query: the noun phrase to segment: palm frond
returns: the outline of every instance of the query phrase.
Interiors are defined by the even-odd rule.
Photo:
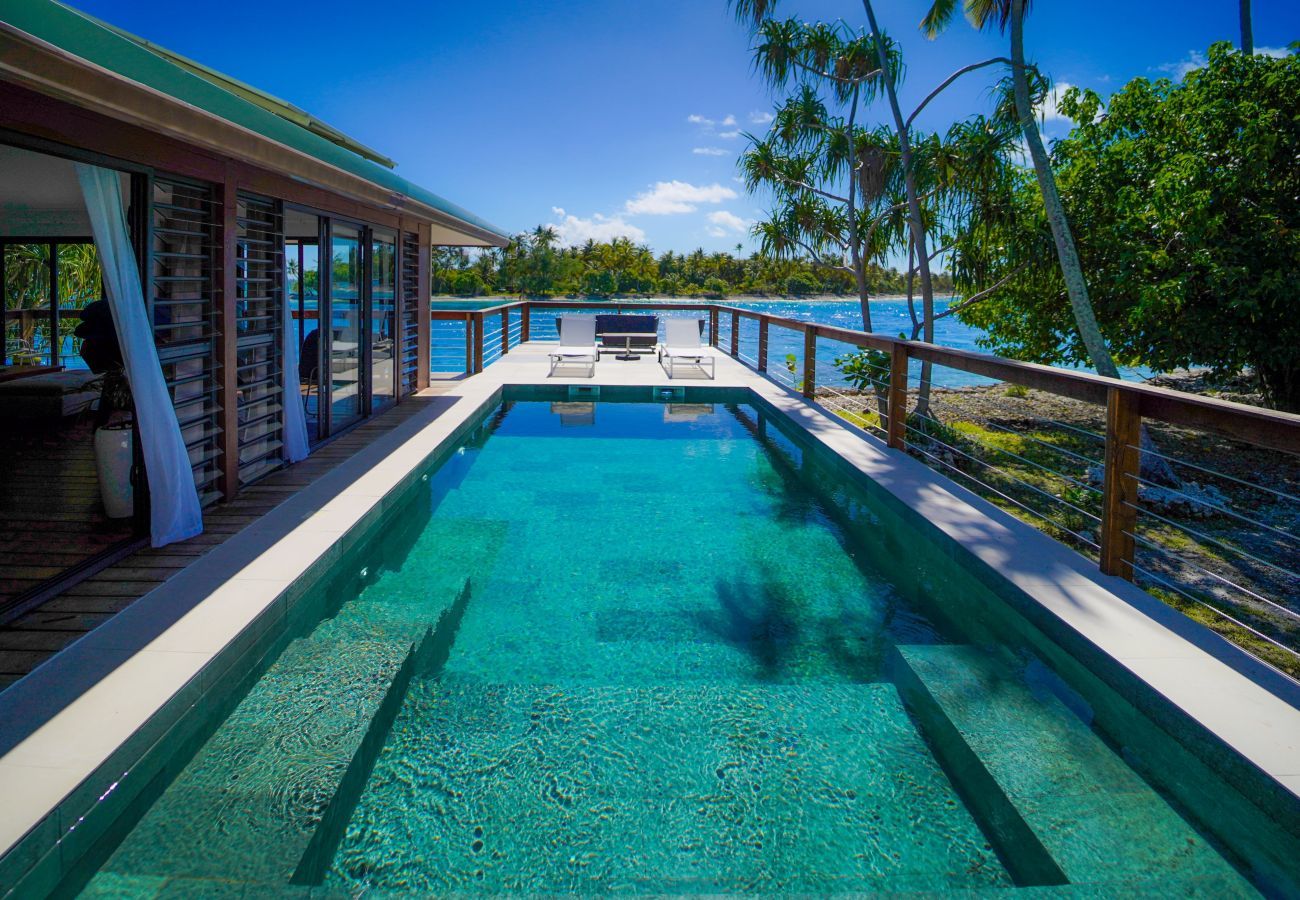
[[[958,0],[934,0],[930,9],[920,23],[920,27],[924,35],[929,39],[933,39],[949,25],[957,9]]]

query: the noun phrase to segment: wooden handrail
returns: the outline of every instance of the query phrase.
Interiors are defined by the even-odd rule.
[[[766,370],[765,332],[776,326],[861,347],[893,353],[895,346],[902,346],[908,359],[914,359],[1102,406],[1107,404],[1111,388],[1138,396],[1138,410],[1143,418],[1210,432],[1269,449],[1300,454],[1300,416],[1150,385],[1116,380],[1094,374],[998,357],[993,355],[793,319],[716,303],[690,303],[551,301],[520,300],[473,311],[476,316],[521,307],[528,309],[581,309],[675,310],[708,312],[711,324],[721,312],[760,323],[760,370]],[[433,320],[463,321],[468,313],[457,310],[431,310]]]

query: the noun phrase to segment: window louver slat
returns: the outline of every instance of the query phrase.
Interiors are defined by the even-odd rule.
[[[221,499],[215,485],[218,474],[220,408],[216,401],[215,342],[216,310],[213,289],[219,223],[216,214],[214,193],[209,186],[163,177],[155,178],[150,200],[152,323],[163,374],[171,396],[203,505]]]
[[[418,369],[421,362],[418,358],[418,330],[421,307],[419,300],[419,249],[418,234],[405,231],[401,237],[401,250],[400,293],[402,306],[400,316],[402,337],[399,358],[398,382],[400,395],[405,396],[417,390]]]
[[[240,193],[238,197],[236,253],[236,364],[239,479],[242,487],[279,467],[283,432],[283,408],[281,401],[283,378],[282,343],[283,315],[283,213],[278,201]]]

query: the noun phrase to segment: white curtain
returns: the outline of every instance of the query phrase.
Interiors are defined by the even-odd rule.
[[[300,393],[298,331],[297,325],[292,315],[294,304],[286,298],[284,305],[283,335],[284,423],[283,458],[289,463],[295,463],[304,459],[309,455],[309,446],[305,410]]]
[[[126,219],[118,172],[77,162],[76,169],[103,272],[105,290],[124,359],[126,377],[132,391],[150,490],[152,544],[156,547],[195,536],[202,531],[202,516],[192,468],[162,371],[155,345]]]

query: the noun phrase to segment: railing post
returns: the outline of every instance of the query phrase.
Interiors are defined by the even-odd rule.
[[[719,316],[717,307],[710,307],[709,311],[710,323],[710,346],[717,347],[719,340]]]
[[[731,314],[730,355],[734,358],[738,358],[739,354],[739,326],[740,318],[738,312],[734,311]]]
[[[811,399],[815,398],[816,381],[815,376],[816,352],[816,338],[817,334],[815,326],[808,324],[804,329],[803,387],[802,392],[805,397]]]
[[[509,348],[509,307],[502,310],[501,315],[502,326],[501,349],[502,355],[508,354]]]
[[[526,302],[521,307],[521,342],[527,342],[531,340],[530,331],[530,321],[531,305]]]
[[[465,315],[465,366],[464,370],[466,374],[473,374],[474,370],[474,332],[473,313],[467,312]]]
[[[484,344],[484,314],[476,311],[473,315],[474,326],[473,353],[473,373],[477,374],[483,372]]]
[[[1140,460],[1140,397],[1137,393],[1112,386],[1108,391],[1107,405],[1102,508],[1100,531],[1100,565],[1102,572],[1132,581],[1135,544],[1133,536],[1136,525]]]
[[[769,324],[766,317],[759,317],[759,323],[757,361],[757,369],[761,372],[767,371],[768,355],[768,340]]]
[[[908,359],[907,345],[901,342],[897,342],[892,345],[887,407],[888,414],[887,429],[887,439],[889,447],[901,450],[905,448],[907,403]]]

